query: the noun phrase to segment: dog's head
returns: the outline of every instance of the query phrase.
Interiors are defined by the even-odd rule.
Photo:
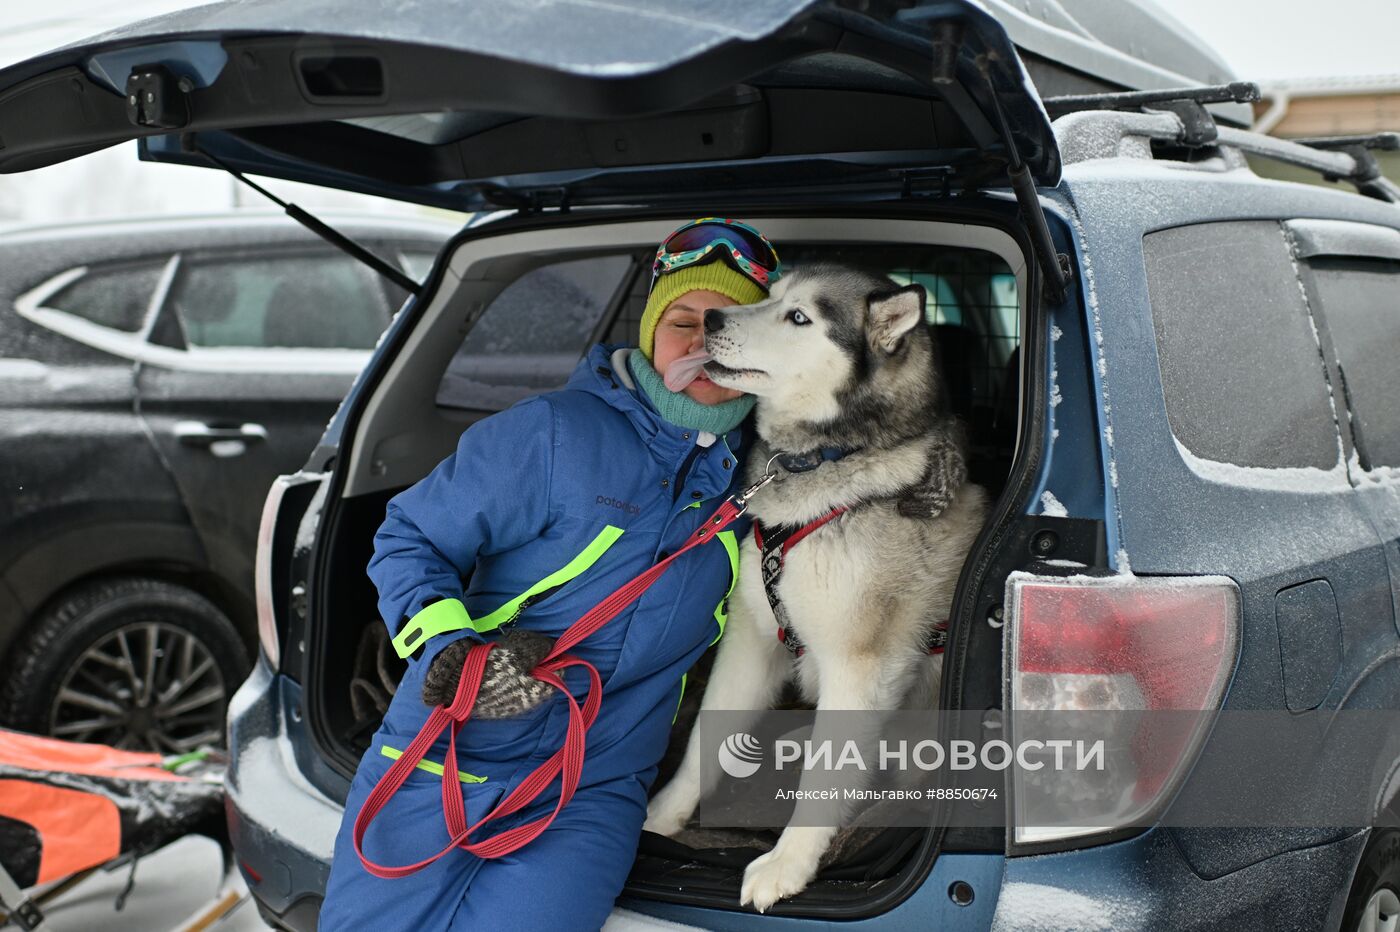
[[[881,409],[899,402],[930,409],[936,399],[931,340],[925,321],[925,291],[920,285],[901,286],[887,278],[845,266],[815,265],[788,273],[775,284],[768,298],[758,304],[707,310],[705,317],[705,346],[712,359],[704,368],[715,383],[748,392],[759,398],[760,414],[817,425],[831,424],[856,417],[881,419]]]

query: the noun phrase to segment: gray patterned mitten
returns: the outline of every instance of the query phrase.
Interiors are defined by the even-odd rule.
[[[532,677],[529,673],[553,648],[554,639],[534,631],[514,629],[500,637],[487,659],[482,681],[472,715],[487,719],[503,718],[523,713],[543,702],[555,688]],[[422,691],[423,700],[428,706],[449,705],[455,697],[464,661],[475,641],[462,638],[445,647],[433,660],[425,676]]]

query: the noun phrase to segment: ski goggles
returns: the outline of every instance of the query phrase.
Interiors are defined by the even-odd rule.
[[[766,290],[780,275],[780,262],[775,250],[766,238],[754,228],[736,220],[710,217],[697,219],[676,230],[658,248],[654,262],[649,293],[662,275],[690,266],[719,258]]]

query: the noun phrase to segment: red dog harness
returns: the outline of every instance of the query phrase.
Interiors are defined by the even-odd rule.
[[[792,624],[777,591],[777,586],[783,570],[787,552],[809,534],[846,512],[848,508],[843,506],[835,509],[802,526],[782,525],[767,528],[758,521],[754,522],[754,538],[761,554],[761,568],[765,593],[778,624],[777,635],[779,641],[796,657],[803,656],[805,648]],[[929,635],[926,650],[928,654],[942,654],[946,647],[948,623],[943,621],[934,625]]]
[[[435,707],[416,737],[370,792],[355,820],[352,837],[355,851],[367,872],[389,880],[419,872],[458,846],[482,858],[499,858],[512,853],[542,834],[577,790],[586,751],[586,733],[596,719],[601,703],[601,679],[594,665],[567,653],[638,599],[683,553],[712,539],[746,510],[749,498],[774,478],[769,474],[740,493],[730,496],[682,547],[615,591],[563,632],[548,655],[531,672],[535,678],[561,691],[569,706],[564,745],[485,815],[468,826],[459,784],[455,737],[472,712],[493,641],[473,646],[466,656],[456,694],[450,705]],[[451,840],[441,851],[411,865],[382,866],[368,859],[361,848],[368,827],[444,731],[448,731],[448,747],[443,766],[442,795],[444,817]],[[557,776],[560,780],[560,797],[551,813],[487,838],[471,842],[470,836],[486,824],[518,812],[540,797]],[[564,684],[561,672],[571,666],[583,667],[589,679],[587,696],[582,708]]]

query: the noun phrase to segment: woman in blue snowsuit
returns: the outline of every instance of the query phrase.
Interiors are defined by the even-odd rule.
[[[740,426],[753,400],[699,377],[675,393],[662,380],[679,358],[673,378],[703,346],[705,309],[760,301],[777,270],[777,256],[757,232],[734,221],[706,218],[678,229],[660,248],[637,349],[594,346],[563,389],[527,400],[470,426],[454,452],[418,483],[389,500],[368,571],[379,592],[379,610],[409,666],[351,784],[320,918],[321,930],[600,929],[634,860],[651,786],[681,697],[685,673],[724,629],[726,598],[735,581],[740,525],[682,556],[639,600],[570,652],[596,666],[604,683],[601,710],[587,737],[587,753],[577,793],[542,835],[509,856],[484,860],[459,848],[407,878],[381,879],[365,871],[352,847],[351,827],[368,793],[419,731],[434,704],[451,702],[470,645],[495,638],[473,714],[456,739],[461,788],[469,825],[481,817],[563,744],[568,709],[563,697],[528,674],[561,633],[611,592],[677,549],[740,483]],[[440,769],[447,748],[444,734],[369,828],[364,840],[365,857],[384,865],[413,864],[450,841],[442,813]],[[558,780],[533,805],[484,827],[487,837],[551,812],[557,799]],[[587,680],[573,667],[564,680],[580,698]]]

